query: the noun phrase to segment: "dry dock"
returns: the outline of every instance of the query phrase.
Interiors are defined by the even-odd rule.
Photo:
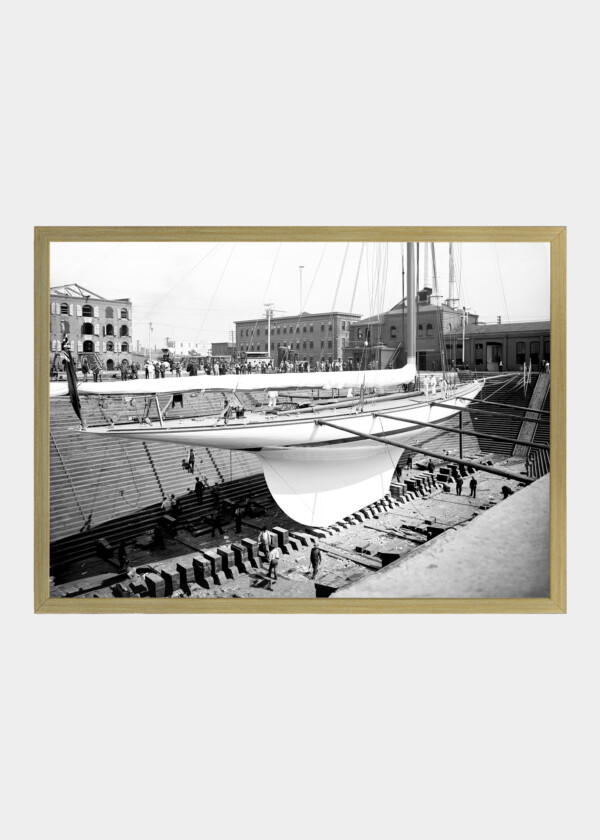
[[[286,518],[272,502],[258,519],[244,519],[241,534],[229,523],[213,538],[182,520],[172,536],[165,536],[163,548],[152,547],[149,538],[139,538],[128,553],[128,569],[119,573],[114,562],[107,562],[103,570],[82,568],[67,581],[52,584],[53,597],[192,597],[196,598],[433,597],[542,597],[548,595],[549,527],[547,477],[525,488],[517,481],[476,470],[477,497],[469,497],[469,478],[465,479],[462,495],[457,495],[453,482],[442,484],[440,472],[434,476],[416,467],[405,472],[401,491],[327,529],[306,528]],[[256,537],[262,524],[266,524],[281,548],[277,582],[267,580],[257,553]],[[317,541],[322,551],[322,562],[315,580],[310,577],[310,550]],[[522,459],[498,459],[493,460],[517,475],[524,470]],[[505,499],[500,489],[507,485],[515,494]]]

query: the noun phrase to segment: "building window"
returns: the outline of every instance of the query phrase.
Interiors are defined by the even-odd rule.
[[[343,321],[341,323],[341,329],[344,330],[346,329],[346,323],[347,322]]]
[[[128,334],[128,326],[126,325],[122,325],[120,329],[120,335],[123,336],[127,336]]]
[[[106,348],[108,352],[112,352],[114,349],[114,345],[112,341],[108,341],[106,345]]]
[[[390,340],[395,340],[397,337],[397,327],[393,324],[390,328]]]
[[[297,335],[300,331],[300,327],[298,325],[296,328],[296,333]]]
[[[121,345],[121,352],[128,352],[129,348],[129,347],[127,342],[123,342]]]
[[[257,328],[256,331],[256,335],[257,337],[260,336],[260,328]]]
[[[332,349],[332,340],[328,340],[328,349]]]
[[[433,327],[431,323],[428,323],[426,327],[426,335],[429,337],[433,336]]]
[[[357,340],[362,340],[363,336],[363,334],[362,329],[358,329],[357,332]]]
[[[530,359],[533,366],[539,364],[539,341],[531,341],[530,344]]]
[[[279,327],[277,327],[276,334],[279,335],[281,334],[281,328]]]
[[[303,333],[306,333],[307,332],[307,328],[305,324],[303,327]]]
[[[245,333],[246,337],[250,336],[249,335],[249,331],[247,327]]]
[[[325,324],[323,323],[321,323],[321,331],[325,331]]]
[[[313,333],[314,331],[314,327],[313,323],[311,323],[309,329],[310,333]]]
[[[108,318],[112,319],[114,316],[112,307],[106,307],[105,312],[105,317]]]
[[[62,303],[60,306],[60,314],[69,314],[69,307],[67,303]]]
[[[87,340],[83,342],[83,352],[94,352],[94,342],[90,340]]]
[[[549,362],[550,360],[550,341],[549,339],[545,339],[543,344],[544,352],[544,360]]]
[[[516,364],[524,364],[526,357],[526,345],[524,341],[520,341],[516,343]]]
[[[296,342],[296,349],[299,350],[300,348],[300,342]]]
[[[302,345],[304,350],[308,349],[307,348],[307,344],[306,341],[303,341],[303,345]]]
[[[110,323],[105,326],[105,335],[114,335],[114,326]]]
[[[315,342],[311,341],[309,343],[309,349],[313,349],[314,345],[314,343]]]
[[[283,334],[287,334],[287,328],[285,325],[283,328]]]
[[[422,338],[423,336],[423,326],[424,325],[420,324],[418,326],[418,338]]]
[[[87,322],[82,325],[82,334],[94,334],[94,327],[92,323],[87,323]]]
[[[85,304],[82,309],[82,313],[83,317],[93,317],[94,313],[93,307],[90,305]]]
[[[325,346],[325,341],[323,340],[321,340],[321,348],[322,350]]]
[[[328,324],[328,331],[332,331],[332,324],[330,321]]]
[[[128,311],[127,308],[122,308],[120,312],[120,317],[124,319],[128,319],[129,317]]]
[[[483,365],[483,343],[475,343],[475,365]]]

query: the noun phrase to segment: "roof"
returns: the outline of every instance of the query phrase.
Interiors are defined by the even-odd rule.
[[[480,334],[502,334],[512,332],[544,332],[550,330],[550,320],[543,321],[527,321],[486,324],[481,323],[477,324],[470,324],[466,325],[465,333],[473,335]]]
[[[107,300],[106,298],[91,291],[77,284],[70,284],[66,285],[51,287],[50,292],[51,296],[71,297],[82,298],[93,298],[99,300]]]
[[[331,312],[313,313],[303,312],[299,315],[295,314],[275,316],[271,316],[271,323],[286,321],[298,321],[302,319],[317,318],[324,318],[334,316],[334,315],[357,319],[361,318],[360,314],[352,313],[341,311],[329,311]],[[258,323],[267,322],[267,317],[263,315],[259,317],[239,320],[234,321],[235,324]]]

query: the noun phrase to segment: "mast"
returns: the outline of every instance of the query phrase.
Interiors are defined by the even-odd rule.
[[[414,243],[407,243],[407,351],[407,365],[416,365],[416,337],[417,333],[416,312],[416,288],[415,265],[415,247]]]
[[[448,305],[454,309],[457,307],[459,301],[456,292],[456,284],[455,269],[453,247],[453,243],[449,243],[449,288]]]

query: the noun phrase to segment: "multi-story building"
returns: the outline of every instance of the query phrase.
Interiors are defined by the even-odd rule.
[[[313,314],[305,312],[294,316],[274,317],[270,319],[270,348],[268,339],[269,325],[267,317],[240,321],[236,321],[236,351],[241,359],[246,352],[265,352],[277,363],[285,354],[292,360],[306,361],[312,366],[324,361],[334,362],[342,357],[350,335],[350,327],[360,316],[352,313],[335,311],[331,312]]]
[[[212,342],[211,346],[212,356],[226,359],[233,360],[235,356],[235,344],[229,341],[223,342]]]
[[[109,300],[77,284],[50,287],[50,359],[52,364],[56,353],[60,352],[63,338],[68,334],[73,355],[79,365],[86,355],[90,360],[95,357],[101,362],[104,369],[108,371],[118,368],[124,359],[131,365],[132,357],[132,304],[129,298]]]
[[[177,357],[181,356],[185,357],[190,355],[207,356],[211,355],[211,348],[209,344],[203,342],[177,341],[174,339],[167,338],[166,343],[166,348],[171,351],[173,355]]]
[[[476,314],[451,305],[452,301],[442,302],[434,297],[430,287],[425,287],[418,292],[417,325],[417,366],[420,371],[440,370],[442,366],[442,354],[447,368],[453,364],[467,366],[472,370],[498,372],[502,360],[503,370],[516,370],[531,362],[532,368],[537,369],[541,362],[550,358],[550,321],[486,324],[480,323]],[[356,368],[369,368],[402,367],[406,362],[406,302],[402,301],[387,312],[354,322],[350,328],[350,337],[345,350],[344,361],[351,360]]]
[[[497,371],[501,360],[504,370],[517,370],[530,365],[533,370],[539,370],[542,362],[550,360],[550,320],[540,321],[469,325],[466,331],[466,362],[472,370]]]
[[[420,370],[442,369],[442,344],[447,362],[463,363],[462,334],[463,318],[465,325],[477,323],[477,315],[438,301],[433,295],[431,287],[425,287],[418,292],[417,321],[417,365]],[[352,362],[355,367],[364,369],[370,367],[382,368],[403,366],[406,362],[406,320],[407,316],[406,301],[402,300],[387,312],[358,321],[352,325],[344,359]],[[440,341],[441,334],[447,339],[448,335],[460,336],[459,342]]]

